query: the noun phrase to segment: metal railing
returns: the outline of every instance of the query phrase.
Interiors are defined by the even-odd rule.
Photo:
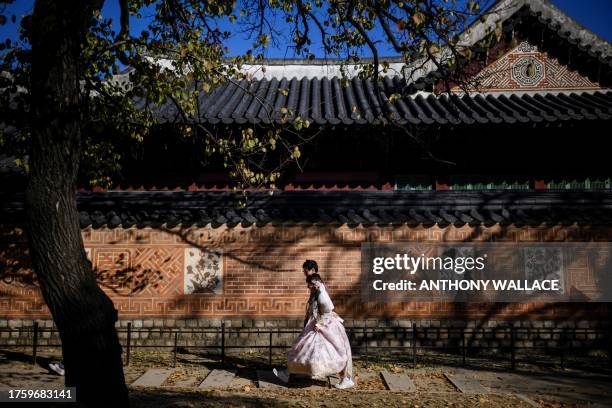
[[[432,350],[452,350],[460,355],[462,364],[466,366],[469,352],[473,350],[500,349],[509,353],[509,363],[512,370],[516,368],[518,352],[522,350],[546,350],[558,353],[561,367],[564,366],[566,356],[576,350],[608,350],[608,364],[612,369],[612,329],[566,328],[518,328],[514,327],[476,328],[417,327],[414,322],[411,327],[376,328],[368,327],[346,327],[353,350],[361,352],[366,365],[373,351],[382,350],[409,351],[413,366],[417,366],[417,358],[419,351]],[[291,348],[289,344],[275,344],[275,337],[287,334],[299,335],[302,329],[279,329],[241,328],[227,327],[224,321],[217,328],[146,328],[134,329],[130,321],[126,328],[117,328],[118,333],[126,333],[125,341],[122,345],[125,356],[125,365],[130,365],[131,350],[141,348],[172,349],[173,365],[176,366],[178,350],[184,348],[191,350],[219,349],[221,364],[226,364],[227,351],[243,349],[268,349],[268,365],[272,365],[273,350]],[[32,363],[36,365],[39,348],[59,348],[62,344],[40,344],[40,337],[44,332],[59,333],[56,328],[40,328],[37,321],[31,327],[21,328],[0,328],[0,333],[7,332],[31,333],[32,343],[8,344],[0,343],[0,348],[32,348]],[[170,334],[171,344],[137,344],[134,340],[134,334],[147,333],[160,333],[160,338],[165,334]],[[234,335],[268,335],[267,345],[255,344],[235,344],[228,344],[227,340]],[[182,345],[178,336],[199,334],[205,336],[210,333],[216,335],[214,344]],[[377,345],[381,341],[397,340],[398,336],[402,345]],[[531,342],[531,346],[517,345],[517,340]],[[574,346],[574,342],[593,343],[589,345]],[[559,345],[553,346],[546,344],[536,345],[536,343],[548,343],[552,341]],[[447,345],[427,344],[437,342],[447,343]],[[390,339],[384,337],[390,334],[397,337]],[[495,344],[481,344],[482,341]],[[210,341],[209,337],[201,343]],[[371,346],[369,342],[377,342]],[[360,341],[356,340],[360,334]]]

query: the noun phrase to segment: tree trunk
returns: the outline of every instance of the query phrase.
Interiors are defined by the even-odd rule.
[[[75,196],[81,146],[81,125],[86,103],[79,82],[82,74],[81,53],[86,34],[92,23],[94,11],[102,6],[103,0],[92,1],[37,0],[32,18],[31,33],[32,54],[31,87],[32,142],[29,162],[30,172],[26,195],[28,236],[33,266],[39,282],[41,291],[60,333],[66,376],[66,385],[77,387],[77,400],[87,406],[128,406],[128,395],[124,377],[121,356],[121,348],[115,327],[117,312],[111,300],[98,286],[84,250]]]

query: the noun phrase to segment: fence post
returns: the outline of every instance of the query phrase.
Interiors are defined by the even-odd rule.
[[[33,348],[32,352],[33,358],[33,365],[36,365],[37,361],[38,331],[39,331],[38,327],[38,323],[36,320],[33,324]]]
[[[563,328],[561,333],[560,336],[561,336],[560,341],[561,346],[560,349],[560,365],[563,370],[564,368],[564,354],[567,340],[567,328]]]
[[[126,343],[127,341],[126,348],[126,366],[128,366],[130,362],[131,341],[131,336],[132,322],[128,322],[127,329],[127,336]]]
[[[574,328],[570,334],[570,338],[568,342],[567,351],[566,353],[569,360],[571,357],[573,353],[573,343],[576,337],[576,328]]]
[[[175,330],[174,334],[174,338],[173,357],[173,367],[176,367],[177,353],[178,331],[177,333]]]
[[[363,339],[365,346],[365,366],[367,367],[368,362],[369,358],[368,347],[367,326],[367,321],[366,319],[364,323],[363,334]]]
[[[515,371],[516,365],[516,359],[515,338],[515,330],[514,326],[511,326],[510,331],[511,339],[511,369]]]
[[[269,366],[272,367],[272,341],[273,333],[271,329],[269,332]]]
[[[416,346],[417,336],[417,332],[416,323],[413,322],[412,327],[412,350],[413,364],[413,368],[416,368],[416,354],[417,350]]]
[[[221,359],[222,365],[225,365],[225,324],[224,320],[221,324],[221,351],[222,355]]]
[[[609,365],[611,369],[612,367],[612,325],[611,325],[608,330],[608,349]]]
[[[462,358],[462,363],[465,367],[466,363],[466,344],[465,329],[466,328],[462,327],[461,338]]]

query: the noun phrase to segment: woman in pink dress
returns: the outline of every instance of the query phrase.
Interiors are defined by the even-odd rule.
[[[278,370],[274,368],[274,374],[286,384],[289,380],[289,374],[295,374],[308,375],[312,378],[322,379],[335,374],[339,374],[342,380],[335,387],[341,389],[355,387],[352,372],[352,355],[349,341],[342,320],[334,311],[334,306],[319,274],[315,273],[308,276],[306,280],[311,293],[308,303],[307,316],[307,323],[299,337],[295,340],[288,354],[288,369]]]

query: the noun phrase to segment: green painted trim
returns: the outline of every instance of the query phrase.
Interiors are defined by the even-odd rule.
[[[547,188],[550,189],[568,190],[572,189],[589,190],[612,189],[612,182],[610,178],[604,179],[591,179],[587,178],[583,180],[554,180],[547,183]]]
[[[407,175],[405,176],[399,175],[395,177],[394,190],[403,191],[428,191],[434,189],[434,182],[431,176],[425,175]]]

